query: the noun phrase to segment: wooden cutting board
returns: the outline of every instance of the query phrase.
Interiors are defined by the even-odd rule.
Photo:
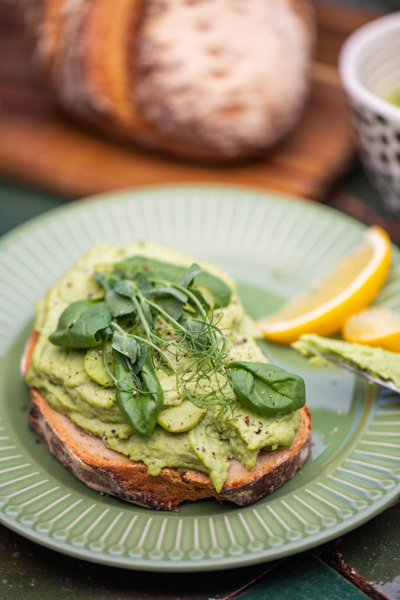
[[[232,166],[220,166],[200,165],[170,158],[111,140],[70,121],[55,108],[50,99],[30,74],[24,47],[19,31],[17,14],[14,5],[0,0],[0,176],[74,198],[121,188],[177,182],[217,182],[256,186],[280,191],[313,199],[321,199],[334,180],[346,171],[354,155],[354,146],[343,94],[336,66],[339,49],[345,38],[353,30],[376,15],[362,11],[325,5],[316,6],[319,34],[319,38],[313,72],[313,87],[304,115],[295,130],[283,141],[261,159]]]

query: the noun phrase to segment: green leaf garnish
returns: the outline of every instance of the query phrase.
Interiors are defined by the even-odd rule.
[[[182,275],[179,282],[178,283],[182,286],[188,288],[193,282],[194,278],[202,273],[202,269],[201,268],[198,264],[195,263],[185,271]]]
[[[201,350],[205,351],[209,346],[210,348],[211,341],[209,337],[208,332],[206,327],[204,327],[204,322],[200,322],[192,317],[183,316],[179,319],[179,323],[183,326],[187,333],[190,333],[191,335],[189,339],[192,346]]]
[[[115,265],[115,268],[127,273],[132,273],[141,272],[149,278],[163,279],[169,282],[179,283],[188,270],[184,267],[170,264],[140,256],[133,256]],[[191,283],[203,286],[211,292],[214,298],[216,308],[222,308],[229,304],[231,296],[231,289],[226,283],[217,277],[202,270],[194,279]],[[195,266],[193,264],[190,270]]]
[[[138,286],[134,283],[132,279],[121,279],[115,283],[114,288],[115,292],[126,297],[131,299],[137,297]]]
[[[151,299],[158,298],[162,298],[170,296],[175,299],[179,301],[182,305],[186,303],[188,299],[187,295],[178,289],[168,286],[155,285],[151,291]]]
[[[289,373],[283,369],[272,364],[237,361],[230,363],[227,372],[227,376],[231,382],[236,396],[243,405],[257,413],[264,415],[270,415],[290,412],[302,408],[305,403],[305,387],[303,379],[297,375]]]
[[[106,291],[113,289],[115,285],[121,278],[113,271],[112,266],[106,265],[105,266],[101,265],[94,273],[94,276]]]
[[[112,353],[115,360],[117,362],[129,370],[133,370],[135,374],[139,373],[141,368],[145,361],[147,352],[146,345],[143,341],[129,334],[118,328],[118,330],[114,332],[112,340]]]
[[[162,389],[149,360],[146,360],[141,370],[141,374],[142,384],[137,378],[133,372],[127,369],[118,363],[115,364],[114,371],[115,376],[118,381],[116,388],[116,400],[119,407],[126,419],[128,423],[139,436],[146,437],[150,436],[156,424],[158,416],[163,406],[164,397]]]
[[[210,305],[204,297],[203,293],[198,289],[192,288],[191,291],[192,294],[198,302],[196,303],[193,298],[188,298],[188,303],[195,311],[197,313],[199,312],[198,305],[199,302],[202,307],[204,307],[205,311],[208,312],[212,309]]]
[[[155,305],[162,309],[170,316],[176,321],[181,317],[183,311],[183,307],[184,303],[183,303],[172,296],[167,295],[162,297],[158,297],[155,301]]]
[[[118,353],[122,354],[125,360],[128,359],[130,363],[134,364],[138,357],[138,351],[140,353],[140,349],[138,349],[138,343],[133,337],[126,334],[122,334],[116,330],[113,335],[112,344],[112,348],[118,352]],[[125,364],[123,362],[119,361],[121,364]]]
[[[147,323],[150,328],[153,328],[155,323],[156,315],[152,313],[152,310],[148,303],[143,299],[140,302],[140,306],[142,310],[144,316]]]
[[[50,342],[58,346],[74,348],[91,348],[99,345],[103,338],[102,331],[110,325],[111,321],[111,314],[104,301],[90,300],[80,300],[72,304],[66,308],[60,317],[56,331],[52,333],[49,337]]]
[[[152,290],[152,286],[150,282],[147,277],[143,274],[139,272],[133,276],[132,280],[136,285],[140,291],[143,296],[147,298],[150,297]]]
[[[105,302],[113,317],[119,317],[133,313],[135,309],[135,305],[133,303],[131,299],[118,293],[114,289],[110,289],[112,290],[107,291],[105,298]]]

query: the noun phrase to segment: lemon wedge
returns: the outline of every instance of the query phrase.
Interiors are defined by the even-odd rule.
[[[266,338],[281,344],[289,344],[297,340],[302,334],[311,333],[327,336],[340,331],[347,317],[359,312],[370,304],[384,283],[390,266],[391,248],[389,235],[377,225],[367,230],[361,243],[345,257],[323,278],[311,284],[310,289],[301,292],[288,302],[275,313],[260,320],[259,324],[263,333]]]
[[[384,307],[377,306],[368,308],[357,314],[353,315],[346,320],[342,332],[343,339],[349,342],[363,344],[376,347],[395,352],[400,352],[400,315]]]

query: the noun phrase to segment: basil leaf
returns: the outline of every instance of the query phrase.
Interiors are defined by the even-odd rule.
[[[202,271],[201,267],[198,264],[194,263],[183,273],[180,279],[179,284],[183,286],[184,287],[188,288],[193,281],[194,277],[200,274]]]
[[[131,299],[118,293],[114,290],[108,290],[105,297],[105,302],[113,317],[118,317],[129,314],[134,313],[135,307]]]
[[[133,273],[140,272],[149,277],[163,279],[175,283],[179,283],[188,269],[182,266],[169,264],[153,259],[141,256],[134,256],[114,265],[115,269],[119,269],[127,273]],[[231,297],[231,289],[226,283],[217,277],[209,273],[203,271],[194,277],[194,282],[198,285],[206,287],[212,294],[215,302],[215,308],[220,308],[228,305]]]
[[[237,361],[229,364],[226,374],[232,385],[236,396],[243,405],[251,410],[262,415],[270,415],[290,412],[301,408],[305,403],[305,386],[302,378],[274,365],[266,363],[256,363],[241,361]]]
[[[74,348],[91,348],[100,344],[104,336],[104,330],[111,324],[111,314],[104,301],[90,300],[80,300],[69,305],[64,311],[60,317],[56,331],[49,335],[49,339],[51,343],[58,346]]]
[[[134,387],[134,375],[120,364],[116,363],[114,369],[114,374],[118,381],[116,388],[116,398],[117,404],[127,421],[137,434],[143,437],[149,437],[154,429],[156,424],[158,415],[162,408],[164,395],[162,389],[149,359],[145,363],[142,367],[141,376],[145,388],[143,392],[132,393]]]

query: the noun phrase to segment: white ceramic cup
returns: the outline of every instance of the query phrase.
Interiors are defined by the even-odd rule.
[[[384,99],[395,90],[400,90],[400,11],[382,17],[360,28],[349,37],[342,48],[339,61],[339,68],[342,80],[347,96],[352,118],[357,135],[360,154],[367,173],[371,182],[379,191],[383,201],[383,209],[400,217],[400,108]]]

